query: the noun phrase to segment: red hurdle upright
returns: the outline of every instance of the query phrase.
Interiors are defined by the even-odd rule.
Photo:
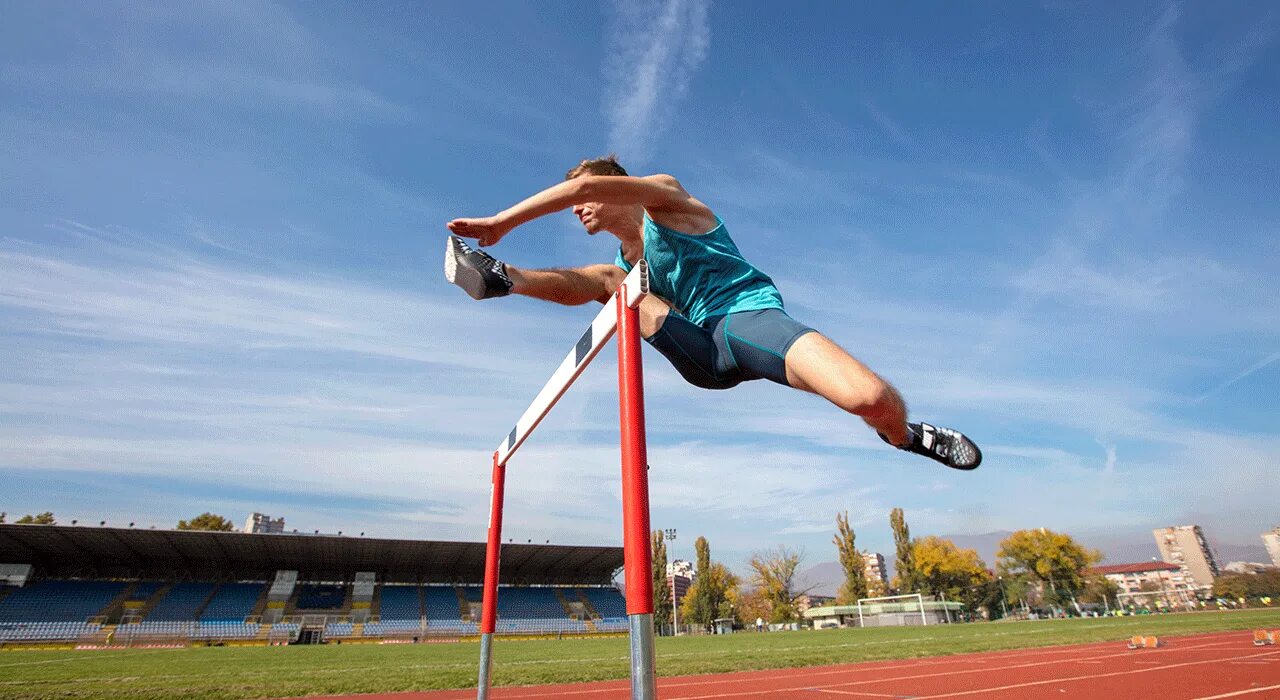
[[[649,505],[642,365],[638,307],[648,292],[647,264],[640,260],[546,384],[493,455],[490,510],[482,607],[478,700],[488,700],[491,683],[492,651],[497,618],[497,594],[500,566],[502,514],[506,463],[614,333],[618,333],[620,427],[626,604],[630,635],[632,700],[653,700],[656,696],[654,653],[653,596],[649,534]]]

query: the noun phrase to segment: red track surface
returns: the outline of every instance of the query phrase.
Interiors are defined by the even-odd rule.
[[[1036,700],[1046,698],[1159,698],[1163,700],[1280,699],[1280,646],[1254,647],[1249,631],[1162,639],[1160,648],[1128,650],[1125,642],[1116,642],[844,665],[695,676],[658,678],[658,696],[663,700],[698,700],[716,698],[885,698],[890,699],[963,698]],[[495,688],[490,695],[496,700],[547,698],[566,700],[620,700],[630,697],[629,680],[596,683]],[[457,700],[475,698],[475,689],[354,696],[364,700]]]

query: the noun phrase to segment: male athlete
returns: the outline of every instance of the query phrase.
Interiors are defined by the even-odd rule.
[[[743,381],[762,378],[820,395],[847,412],[858,415],[889,444],[965,471],[976,468],[982,460],[980,449],[960,432],[923,423],[908,423],[905,404],[893,387],[822,334],[792,319],[783,309],[783,299],[770,278],[743,258],[720,218],[669,175],[630,177],[612,156],[582,162],[567,173],[565,181],[536,194],[493,217],[450,220],[445,262],[445,277],[477,300],[515,293],[567,305],[579,305],[594,300],[605,304],[639,258],[649,264],[650,293],[640,305],[640,332],[691,384],[708,389],[727,389]],[[621,241],[615,262],[568,269],[534,270],[514,267],[469,246],[458,237],[475,238],[482,247],[495,244],[520,224],[570,207],[590,236],[605,230]]]

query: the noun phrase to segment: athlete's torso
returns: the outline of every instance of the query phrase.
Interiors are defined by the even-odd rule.
[[[743,257],[721,220],[716,216],[717,226],[706,233],[694,235],[673,230],[656,223],[646,214],[644,218],[644,255],[649,267],[650,290],[695,324],[700,324],[711,316],[741,311],[783,308],[782,297],[770,278]],[[616,265],[629,272],[633,265],[624,258],[620,247],[615,261]]]

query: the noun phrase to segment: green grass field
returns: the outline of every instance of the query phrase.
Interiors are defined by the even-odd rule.
[[[362,644],[280,647],[244,647],[100,651],[0,651],[0,698],[27,699],[42,698],[202,698],[235,699],[346,693],[458,688],[474,685],[478,650],[476,642],[409,645]],[[1280,628],[1280,610],[897,628],[880,628],[657,639],[658,674],[663,676],[805,666],[1126,639],[1139,633],[1167,636],[1239,629]],[[628,677],[628,643],[625,638],[513,641],[498,639],[495,644],[494,683],[500,685],[590,681]]]

